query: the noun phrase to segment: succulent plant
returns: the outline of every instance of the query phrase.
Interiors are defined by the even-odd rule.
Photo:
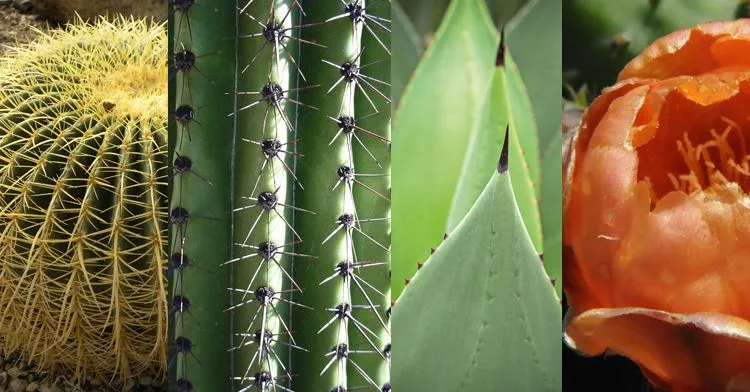
[[[554,215],[560,204],[560,101],[534,98],[525,86],[537,86],[537,93],[546,91],[560,79],[559,66],[552,61],[555,46],[541,43],[556,39],[555,26],[559,26],[560,4],[555,1],[530,1],[500,32],[494,25],[483,0],[452,0],[433,40],[411,74],[398,76],[409,80],[394,114],[393,174],[393,257],[394,293],[401,292],[393,308],[393,386],[409,392],[482,390],[561,391],[561,307],[549,277],[559,278],[560,231],[559,214]],[[408,27],[397,30],[408,37],[394,37],[394,42],[415,42],[407,36],[413,29]],[[408,70],[400,61],[411,56],[396,57],[394,70]],[[395,50],[406,51],[408,47],[396,45]],[[541,67],[539,57],[546,59]]]
[[[389,142],[390,2],[343,1],[254,0],[234,2],[173,0],[175,30],[172,64],[176,92],[173,165],[175,174],[171,201],[172,339],[174,385],[178,391],[251,390],[324,391],[353,389],[389,390],[390,333],[389,328]]]
[[[138,374],[165,375],[167,358],[167,287],[166,270],[168,165],[167,158],[167,41],[164,26],[120,18],[110,22],[101,20],[89,25],[79,21],[62,30],[54,30],[31,44],[12,49],[0,63],[0,310],[0,347],[5,353],[20,350],[26,359],[37,362],[40,370],[69,369],[79,378],[95,378],[116,384]]]

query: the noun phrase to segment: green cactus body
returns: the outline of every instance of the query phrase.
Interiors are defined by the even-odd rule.
[[[334,270],[337,264],[351,259],[351,244],[345,220],[354,214],[352,197],[346,184],[341,184],[333,190],[339,178],[337,171],[344,166],[351,167],[347,145],[344,137],[339,137],[329,145],[337,129],[336,124],[324,116],[355,116],[354,92],[350,83],[342,82],[327,94],[327,90],[343,77],[335,68],[320,60],[324,59],[337,65],[352,60],[359,54],[361,28],[352,29],[352,22],[347,18],[326,24],[312,31],[304,38],[325,43],[326,50],[324,55],[312,48],[302,48],[310,60],[305,64],[310,73],[315,72],[320,76],[321,88],[305,91],[302,99],[317,104],[319,112],[305,112],[300,120],[306,126],[300,129],[301,135],[306,135],[300,142],[300,151],[304,156],[305,163],[299,165],[299,177],[307,186],[307,190],[297,196],[301,207],[318,213],[313,217],[299,217],[298,223],[305,240],[298,248],[301,252],[315,255],[318,259],[298,267],[296,277],[307,290],[296,298],[315,309],[330,309],[342,304],[352,305],[348,297],[351,287],[344,287],[343,279],[334,279],[319,286]],[[298,324],[300,344],[316,353],[330,352],[340,344],[349,346],[348,321],[336,321],[323,331],[318,332],[335,314],[327,311],[307,312],[307,318]],[[313,370],[295,380],[295,384],[309,386],[310,390],[333,390],[338,386],[347,387],[347,371],[341,371],[338,359],[321,376],[321,372],[332,358],[319,355],[300,355],[295,358],[302,366]],[[341,3],[327,2],[307,11],[312,20],[324,20],[341,12]],[[324,243],[329,234],[338,228],[342,228]]]
[[[176,175],[172,183],[170,252],[172,297],[170,378],[179,391],[203,391],[228,390],[231,374],[230,357],[227,352],[231,328],[230,319],[224,311],[230,304],[228,291],[231,269],[219,267],[231,257],[231,164],[233,119],[226,116],[233,106],[233,96],[225,94],[234,90],[234,57],[228,58],[217,53],[232,53],[236,48],[231,39],[221,39],[235,35],[234,24],[225,22],[235,17],[234,3],[219,1],[199,1],[194,4],[190,2],[175,2],[175,24],[177,28],[172,58],[176,97],[174,140],[170,139],[175,151],[172,160]],[[175,69],[187,54],[184,50],[195,56],[195,66],[179,71]],[[189,171],[179,172],[177,162],[180,157],[190,159]],[[187,4],[184,10],[177,6]]]
[[[286,350],[272,342],[287,339],[290,333],[287,320],[289,312],[285,303],[295,286],[291,279],[291,258],[286,255],[292,248],[292,238],[288,236],[290,216],[285,206],[291,204],[292,184],[287,177],[292,163],[291,154],[285,153],[295,147],[290,142],[294,129],[290,118],[294,113],[294,106],[290,101],[294,96],[296,76],[288,59],[295,55],[296,45],[282,35],[295,33],[293,26],[298,22],[293,1],[256,1],[244,8],[246,13],[238,16],[239,37],[238,44],[237,103],[234,163],[234,208],[233,307],[233,321],[234,377],[236,390],[260,381],[266,374],[275,381],[282,382],[289,377]]]
[[[190,124],[191,140],[178,138],[177,154],[195,156],[192,173],[181,174],[182,185],[173,187],[182,197],[172,205],[190,211],[189,224],[173,220],[173,245],[195,260],[198,253],[211,273],[174,270],[173,298],[190,297],[190,312],[175,312],[174,338],[189,337],[191,345],[187,351],[183,340],[176,341],[178,390],[256,390],[328,391],[364,387],[369,390],[388,390],[389,337],[387,312],[389,301],[389,126],[387,26],[388,4],[379,5],[376,16],[368,14],[364,1],[253,0],[237,2],[235,10],[208,1],[192,3],[188,14],[190,29],[178,17],[185,15],[175,3],[180,30],[174,48],[176,54],[190,45],[196,56],[196,71],[180,72],[176,84],[178,91],[186,74],[190,79],[176,105],[192,100],[207,107],[195,111],[196,124]],[[340,319],[334,309],[344,309]],[[226,78],[234,69],[236,79]]]
[[[362,187],[356,187],[354,195],[360,215],[364,218],[379,217],[386,220],[367,223],[366,231],[377,243],[361,236],[356,238],[354,243],[359,261],[379,261],[390,265],[390,188],[390,176],[364,177],[368,186],[389,198],[384,198]],[[360,314],[362,323],[378,332],[380,348],[387,361],[378,355],[361,356],[357,363],[364,368],[373,369],[369,374],[382,390],[387,390],[390,385],[390,308],[391,304],[390,285],[390,276],[383,267],[359,270],[360,277],[375,287],[387,288],[381,294],[369,291],[381,317],[387,324],[388,328],[382,328],[380,322],[374,314]],[[362,140],[364,147],[355,143],[355,166],[360,173],[388,173],[390,166],[390,144],[376,138],[366,137]],[[359,124],[363,129],[376,130],[381,137],[390,140],[390,102],[381,99],[376,105],[383,114],[364,119]],[[362,56],[362,64],[370,64],[384,59],[384,51],[378,50],[379,44],[371,34],[364,34],[362,47],[368,49]],[[390,80],[390,68],[377,68],[367,74],[381,80]],[[359,333],[350,335],[352,347],[368,347],[365,341]],[[353,303],[366,305],[367,301],[359,290],[353,291]],[[355,102],[358,108],[368,108],[369,104],[364,96],[359,95]],[[355,371],[351,385],[367,385],[366,381]],[[389,88],[385,88],[384,94],[390,97]],[[389,37],[385,35],[386,45]],[[388,250],[384,249],[379,245],[385,246]],[[377,161],[372,158],[371,153]]]
[[[91,25],[76,23],[17,50],[0,63],[0,275],[0,347],[6,354],[20,349],[26,359],[37,362],[40,371],[68,369],[79,379],[94,378],[118,387],[140,373],[160,377],[166,372],[167,312],[166,246],[167,228],[167,96],[165,55],[167,51],[164,27],[131,20],[119,19],[109,23],[102,19]]]
[[[322,88],[304,91],[301,100],[317,104],[319,112],[305,112],[302,117],[300,153],[304,155],[305,165],[299,165],[299,177],[307,187],[297,198],[299,207],[315,211],[317,216],[298,216],[299,230],[305,240],[298,248],[303,253],[315,255],[318,260],[297,266],[296,277],[307,290],[296,298],[315,309],[340,309],[352,306],[351,318],[339,319],[335,311],[311,312],[300,326],[299,343],[316,353],[329,352],[326,357],[297,353],[292,361],[308,368],[325,370],[322,375],[317,372],[308,373],[295,379],[292,387],[304,386],[314,390],[336,390],[342,388],[388,389],[387,361],[383,352],[390,340],[387,332],[386,301],[389,280],[386,268],[378,266],[358,267],[363,265],[387,262],[387,251],[383,249],[376,259],[372,247],[388,246],[381,235],[371,236],[372,230],[388,226],[383,209],[383,203],[388,203],[387,187],[383,186],[387,177],[365,177],[360,175],[387,173],[387,166],[371,172],[357,165],[362,159],[373,160],[361,147],[360,142],[373,149],[373,137],[359,130],[341,134],[331,143],[339,128],[328,116],[338,119],[343,117],[368,118],[382,136],[390,116],[384,114],[367,117],[378,109],[388,111],[389,102],[371,87],[377,87],[382,94],[383,87],[371,79],[384,76],[371,74],[373,65],[363,59],[387,59],[388,53],[376,44],[364,48],[363,41],[381,27],[367,20],[368,26],[355,22],[348,16],[330,21],[319,28],[306,31],[305,39],[320,42],[327,46],[323,53],[304,46],[303,54],[308,59],[306,72],[319,74]],[[311,20],[326,20],[343,12],[341,5],[331,2],[307,11]],[[356,265],[353,276],[327,280],[342,263]],[[381,166],[388,163],[387,148],[381,139],[374,138],[379,160]],[[352,66],[361,69],[362,77],[356,77],[356,84],[348,80],[353,70]],[[363,189],[367,195],[368,204],[359,202]],[[371,130],[360,120],[356,126]],[[353,173],[355,181],[344,179]],[[367,285],[374,283],[379,289],[374,290]],[[349,216],[355,219],[349,228]]]

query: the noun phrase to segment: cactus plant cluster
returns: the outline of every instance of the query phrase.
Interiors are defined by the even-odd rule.
[[[337,1],[257,0],[235,2],[173,0],[175,34],[171,69],[177,96],[172,114],[174,121],[173,188],[171,201],[172,343],[171,373],[178,391],[249,390],[315,391],[390,390],[389,273],[389,137],[390,5],[388,1],[342,0]]]
[[[167,285],[166,272],[168,155],[167,150],[167,42],[164,26],[121,18],[109,23],[103,19],[94,24],[75,23],[63,30],[55,30],[31,44],[12,49],[0,63],[0,312],[0,348],[7,353],[20,350],[26,359],[36,362],[41,370],[65,370],[74,373],[76,378],[94,378],[117,384],[139,374],[165,375],[167,358]]]

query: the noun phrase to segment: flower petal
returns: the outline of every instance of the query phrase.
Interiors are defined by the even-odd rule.
[[[728,66],[750,66],[750,19],[740,19],[733,21],[723,21],[707,23],[688,30],[681,30],[656,40],[639,55],[628,63],[618,76],[618,81],[634,77],[664,79],[684,75],[697,75]]]
[[[680,314],[642,308],[616,308],[612,309],[592,309],[570,319],[566,327],[565,338],[567,343],[575,349],[590,355],[598,355],[610,350],[630,358],[640,365],[656,385],[668,385],[675,391],[726,391],[730,390],[748,392],[746,376],[750,369],[750,322],[740,318],[713,313]]]

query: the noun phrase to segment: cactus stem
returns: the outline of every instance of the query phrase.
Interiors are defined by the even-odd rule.
[[[367,22],[369,22],[376,25],[390,34],[390,29],[384,24],[391,24],[390,20],[380,17],[368,14],[363,0],[355,0],[351,3],[347,3],[343,0],[339,0],[344,6],[344,12],[329,18],[325,22],[332,22],[339,19],[348,18],[352,21],[352,31],[356,30],[358,24],[361,24],[372,36],[390,57],[391,53],[387,46],[383,43],[381,39],[369,25]]]
[[[282,68],[280,50],[281,47],[286,58],[294,67],[299,76],[305,81],[307,81],[306,77],[300,69],[297,61],[284,43],[285,40],[290,40],[305,44],[321,47],[325,46],[312,41],[301,39],[288,33],[296,29],[300,29],[317,25],[316,23],[295,25],[288,27],[284,27],[284,23],[287,21],[291,14],[293,8],[289,8],[284,16],[281,20],[277,20],[275,8],[272,7],[271,12],[268,18],[265,22],[261,22],[250,14],[240,10],[241,13],[251,19],[260,26],[261,31],[257,33],[238,35],[237,38],[254,38],[259,37],[265,39],[264,42],[241,71],[242,75],[247,71],[260,56],[269,44],[272,49],[272,55],[277,73],[277,77],[281,79],[279,73]]]
[[[173,0],[168,3],[176,12],[180,13],[180,18],[177,22],[177,27],[176,31],[179,32],[182,30],[182,25],[183,19],[185,19],[189,38],[192,43],[192,29],[188,13],[193,5],[198,5],[200,4],[195,4],[195,0]]]
[[[284,101],[288,101],[297,106],[302,106],[317,110],[314,106],[308,105],[288,97],[288,92],[296,92],[312,88],[318,87],[318,85],[309,86],[284,90],[279,85],[271,82],[269,78],[269,82],[263,87],[261,91],[253,91],[247,92],[239,91],[233,94],[240,95],[259,95],[260,98],[251,103],[236,110],[228,115],[229,117],[237,115],[240,112],[253,107],[263,102],[267,103],[265,118],[269,110],[273,109],[278,116],[281,117],[290,132],[294,132],[294,127],[286,114],[282,105]],[[265,126],[266,122],[264,121],[263,129],[265,132]]]
[[[351,60],[346,61],[340,65],[324,59],[323,58],[322,62],[339,70],[342,76],[326,91],[326,95],[330,93],[340,84],[345,81],[348,84],[353,84],[354,88],[360,90],[373,108],[377,114],[379,112],[376,106],[365,89],[362,86],[363,84],[383,98],[386,102],[391,103],[390,99],[381,91],[370,82],[370,81],[390,87],[390,84],[375,78],[362,74],[361,71],[364,67],[377,63],[378,62],[371,63],[364,66],[359,66],[358,62],[364,50],[363,49]]]
[[[234,380],[243,382],[246,381],[252,381],[252,384],[244,388],[239,390],[239,392],[246,392],[253,388],[257,388],[262,391],[274,390],[277,388],[286,392],[293,392],[293,391],[277,383],[279,380],[288,378],[284,376],[273,377],[270,372],[262,371],[257,373],[252,377],[245,376],[241,377],[234,377]]]
[[[189,173],[197,177],[206,183],[210,186],[214,186],[212,182],[192,169],[193,163],[191,159],[185,156],[181,156],[179,153],[175,152],[176,158],[173,164],[173,176],[180,175],[185,175]],[[179,197],[181,197],[181,183],[180,185]]]
[[[194,109],[191,105],[180,105],[182,106],[177,107],[173,115],[176,122],[180,127],[180,140],[178,144],[178,149],[182,149],[182,141],[183,141],[185,132],[187,132],[188,140],[192,141],[190,130],[190,122],[193,121],[200,125],[200,123],[194,120],[195,112],[201,108]]]
[[[280,152],[286,154],[297,157],[302,155],[295,152],[282,149],[290,144],[294,144],[296,141],[290,141],[283,143],[276,139],[265,139],[259,142],[247,139],[241,139],[244,141],[259,146],[264,155],[264,161],[261,166],[252,191],[251,194],[255,194],[259,183],[266,167],[270,167],[271,173],[275,176],[276,171],[273,165],[273,160],[275,159],[280,162],[286,172],[291,175],[297,185],[304,190],[304,188],[295,175],[293,170],[286,164],[285,160],[278,155]]]
[[[338,125],[339,129],[329,144],[329,146],[333,144],[342,132],[344,135],[356,137],[356,132],[358,131],[366,135],[390,144],[390,140],[357,125],[357,122],[382,113],[376,112],[359,118],[358,120],[351,116],[340,116],[337,118],[330,116],[326,116]],[[364,144],[357,136],[357,141],[362,147],[366,149]],[[372,155],[368,149],[368,153],[371,157]],[[351,145],[351,139],[347,142]]]
[[[208,368],[214,368],[219,336],[199,330],[188,336],[180,325],[191,311],[200,317],[223,320],[197,293],[227,299],[225,312],[231,312],[228,376],[222,378],[241,391],[268,391],[317,390],[390,389],[387,378],[390,354],[388,324],[381,313],[388,305],[387,275],[378,268],[388,264],[387,231],[377,229],[373,223],[388,221],[387,212],[387,179],[366,179],[389,175],[355,173],[355,166],[365,172],[385,167],[388,130],[381,136],[372,131],[387,126],[386,119],[366,120],[378,114],[386,114],[389,102],[386,67],[366,68],[385,60],[370,62],[381,46],[390,55],[386,42],[375,33],[390,32],[389,20],[369,13],[375,4],[389,8],[388,0],[376,0],[366,9],[364,0],[343,0],[327,3],[311,0],[309,24],[300,0],[243,0],[229,4],[219,4],[215,17],[191,7],[198,4],[214,6],[203,0],[170,0],[181,25],[170,70],[183,79],[176,84],[181,98],[173,117],[180,131],[180,147],[186,130],[188,139],[212,138],[210,143],[192,143],[174,156],[173,176],[180,181],[172,218],[174,242],[180,248],[170,261],[176,282],[170,309],[175,315],[178,351],[178,390],[212,389]],[[182,185],[188,193],[209,189],[228,203],[231,220],[220,227],[228,229],[231,238],[224,242],[232,247],[215,265],[230,266],[219,274],[231,281],[228,287],[210,280],[191,276],[190,288],[183,287],[182,275],[190,261],[183,253],[188,221],[191,217],[191,242],[187,250],[193,257],[210,258],[211,243],[198,235],[211,237],[210,225],[196,224],[195,216],[187,212],[219,215],[199,192],[181,202]],[[222,177],[227,168],[205,159],[221,136],[199,131],[213,123],[233,124],[233,134],[222,141],[231,157],[228,179]],[[234,50],[201,33],[192,37],[192,27],[227,25],[219,17],[232,15],[234,28],[226,27],[219,36],[235,39]],[[199,116],[204,125],[197,124],[193,95],[200,101],[214,103],[234,101],[234,107],[219,115],[215,107]],[[304,133],[333,127],[329,121],[334,121],[337,128],[329,145],[315,136],[297,144],[297,127]],[[185,367],[192,350],[205,363],[188,382]],[[318,48],[325,48],[335,60],[351,59],[342,64],[322,61]],[[317,335],[299,321],[308,315],[308,324],[326,324]],[[202,51],[235,55],[229,62],[224,55],[201,61]],[[369,219],[359,219],[354,193],[363,198],[361,213]],[[221,72],[234,66],[234,86],[229,88],[229,78]],[[319,231],[330,220],[336,222],[330,234]],[[312,103],[331,116],[314,115]],[[217,186],[208,189],[200,180],[213,180]],[[366,112],[364,116],[355,116],[355,103]],[[206,88],[215,85],[203,71],[222,86],[218,89]],[[317,259],[315,263],[296,263],[303,258]],[[363,51],[363,37],[373,49]],[[332,86],[328,93],[314,87]]]
[[[335,190],[341,183],[344,183],[350,195],[353,191],[353,183],[361,186],[377,196],[387,201],[390,201],[388,197],[376,191],[367,185],[356,179],[357,176],[366,177],[382,177],[389,176],[389,174],[359,174],[355,173],[354,168],[349,166],[342,166],[337,169],[337,173],[339,177],[339,181],[334,186],[331,190]]]
[[[185,86],[187,85],[188,94],[191,94],[190,83],[190,75],[194,70],[207,81],[213,85],[215,85],[214,81],[209,78],[197,65],[197,60],[204,57],[218,54],[218,52],[211,52],[198,55],[185,48],[184,44],[180,42],[181,50],[175,51],[173,55],[173,69],[169,76],[170,80],[180,73],[184,74],[184,75],[180,89],[180,96],[184,96]]]

